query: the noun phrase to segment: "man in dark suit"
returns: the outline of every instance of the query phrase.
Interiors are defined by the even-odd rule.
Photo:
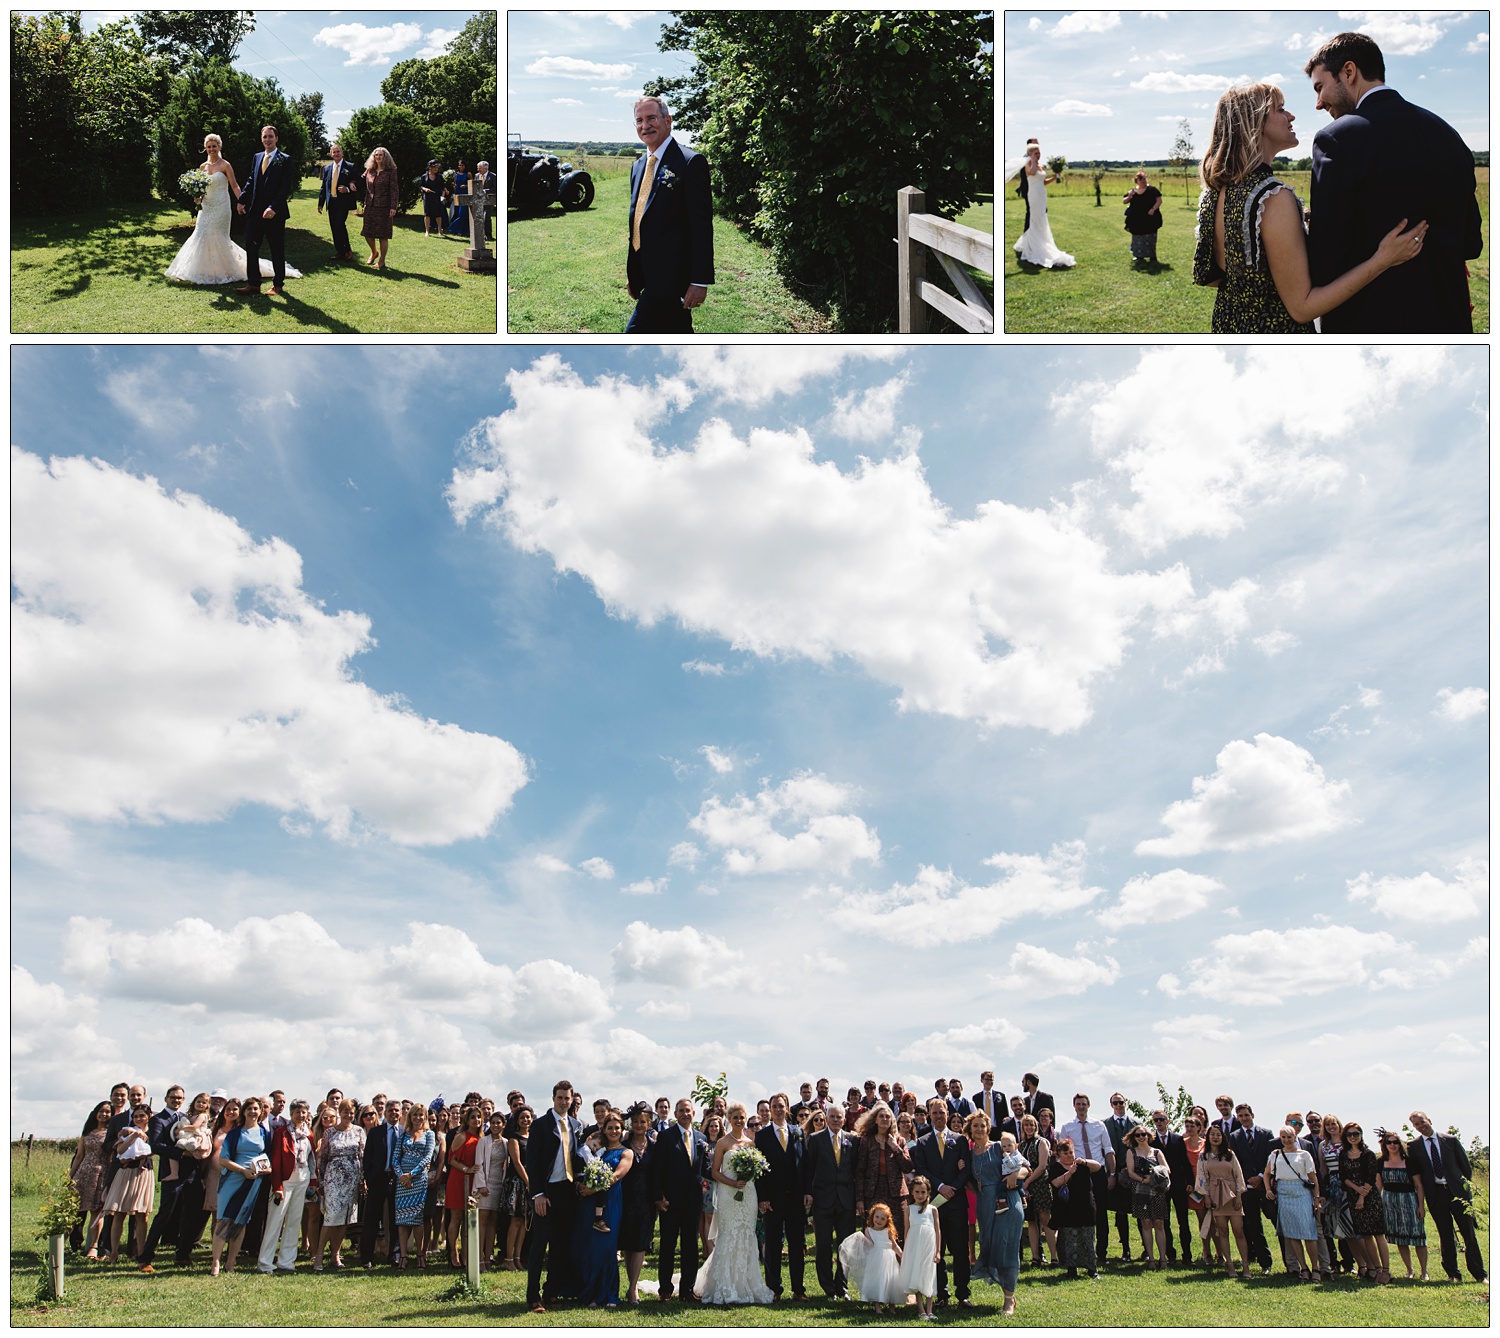
[[[1410,227],[1425,219],[1429,226],[1415,259],[1385,271],[1358,293],[1322,317],[1323,333],[1473,333],[1466,263],[1482,251],[1481,215],[1475,195],[1474,155],[1455,130],[1435,114],[1411,104],[1385,83],[1385,62],[1377,44],[1362,33],[1342,33],[1326,41],[1305,67],[1317,98],[1316,106],[1336,118],[1314,137],[1308,244],[1311,283],[1324,286],[1374,254],[1382,237],[1404,218]]]
[[[1001,1133],[1009,1133],[1020,1142],[1024,1140],[1020,1122],[1026,1114],[1024,1098],[1018,1095],[1011,1098],[1011,1114],[1002,1119],[997,1127],[992,1124],[991,1137],[997,1139]]]
[[[1114,1155],[1117,1172],[1108,1191],[1109,1205],[1113,1210],[1116,1230],[1122,1249],[1122,1259],[1127,1262],[1133,1258],[1130,1236],[1131,1208],[1131,1185],[1125,1173],[1126,1153],[1125,1136],[1135,1125],[1135,1121],[1127,1112],[1127,1101],[1121,1093],[1116,1092],[1110,1097],[1111,1115],[1103,1121]]]
[[[805,1142],[803,1130],[788,1120],[789,1100],[785,1093],[775,1093],[770,1099],[770,1122],[756,1132],[755,1145],[767,1158],[770,1169],[755,1182],[760,1211],[765,1218],[764,1267],[766,1284],[779,1301],[782,1294],[781,1249],[785,1234],[793,1300],[805,1301],[805,1233],[806,1211],[803,1201],[803,1166]]]
[[[664,101],[648,96],[635,103],[636,133],[648,150],[648,156],[632,165],[627,263],[627,292],[638,301],[624,332],[636,334],[693,333],[692,310],[703,302],[714,279],[711,188],[708,159],[678,143],[671,135],[672,119]]]
[[[975,1109],[983,1111],[989,1119],[993,1137],[998,1137],[998,1127],[1006,1117],[1009,1109],[1004,1093],[994,1087],[994,1075],[992,1071],[986,1070],[980,1074],[980,1086],[973,1094],[972,1102]]]
[[[388,1261],[394,1267],[400,1267],[401,1259],[395,1209],[396,1182],[395,1160],[399,1151],[402,1134],[400,1100],[388,1098],[383,1109],[384,1120],[368,1129],[363,1156],[363,1174],[366,1190],[360,1240],[360,1263],[368,1270],[373,1269],[376,1240],[383,1220],[386,1229],[388,1246]]]
[[[1240,1164],[1246,1185],[1242,1200],[1246,1241],[1252,1259],[1268,1273],[1272,1271],[1272,1256],[1264,1235],[1262,1213],[1265,1202],[1264,1187],[1264,1174],[1266,1163],[1279,1141],[1269,1130],[1255,1125],[1253,1111],[1248,1103],[1241,1102],[1234,1107],[1238,1123],[1229,1136],[1230,1148]]]
[[[1040,1090],[1038,1074],[1029,1072],[1023,1075],[1022,1086],[1025,1093],[1026,1112],[1035,1116],[1040,1109],[1052,1109],[1054,1127],[1060,1127],[1062,1122],[1056,1108],[1055,1100],[1051,1094]]]
[[[1469,1183],[1472,1173],[1470,1162],[1460,1140],[1450,1135],[1437,1133],[1425,1112],[1413,1111],[1409,1120],[1420,1136],[1408,1144],[1407,1161],[1412,1172],[1421,1177],[1425,1191],[1426,1203],[1440,1236],[1442,1265],[1449,1281],[1461,1281],[1457,1260],[1455,1226],[1464,1239],[1466,1265],[1476,1281],[1485,1281],[1484,1257],[1476,1236]]]
[[[649,1163],[651,1197],[661,1215],[658,1263],[659,1301],[672,1300],[673,1255],[680,1254],[681,1297],[691,1297],[698,1267],[699,1224],[702,1213],[703,1196],[708,1186],[712,1149],[702,1134],[692,1126],[694,1107],[687,1097],[677,1101],[674,1121],[658,1134],[655,1151]],[[659,1098],[657,1105],[661,1107],[666,1098]]]
[[[258,293],[260,288],[260,249],[263,241],[269,246],[273,270],[272,294],[282,294],[285,277],[285,226],[288,210],[288,198],[295,185],[295,168],[290,157],[277,149],[277,132],[273,126],[264,126],[261,133],[263,152],[255,155],[251,172],[239,195],[238,212],[246,217],[247,284],[235,291],[246,295]]]
[[[812,1213],[816,1270],[823,1293],[832,1298],[847,1299],[847,1284],[837,1250],[842,1241],[860,1228],[855,1216],[855,1176],[858,1140],[844,1130],[844,1109],[839,1103],[829,1103],[826,1113],[827,1128],[807,1138],[803,1169],[804,1209]]]
[[[1215,1098],[1215,1105],[1218,1112],[1217,1117],[1211,1117],[1210,1123],[1217,1123],[1221,1129],[1227,1143],[1238,1123],[1234,1116],[1235,1103],[1230,1095],[1221,1095]]]
[[[814,1098],[812,1083],[805,1082],[800,1085],[798,1101],[792,1105],[790,1114],[793,1121],[799,1122],[803,1112],[810,1112],[819,1108]]]
[[[1164,1110],[1154,1110],[1152,1114],[1153,1133],[1151,1146],[1162,1151],[1172,1177],[1169,1198],[1175,1212],[1184,1264],[1192,1264],[1191,1241],[1196,1220],[1189,1211],[1188,1194],[1192,1187],[1193,1175],[1183,1136],[1171,1131],[1168,1116]],[[1175,1263],[1177,1257],[1169,1222],[1165,1230],[1167,1259]]]
[[[943,1249],[952,1254],[953,1291],[960,1307],[969,1308],[969,1269],[966,1186],[972,1177],[971,1150],[967,1138],[948,1130],[948,1106],[945,1098],[935,1096],[927,1103],[930,1131],[916,1140],[910,1147],[914,1175],[923,1175],[931,1182],[933,1202],[946,1196],[937,1209]],[[940,1255],[937,1265],[937,1303],[946,1305],[949,1298],[948,1267]]]
[[[671,1117],[672,1109],[670,1100],[664,1096],[656,1098],[654,1106],[654,1117],[652,1123],[652,1132],[659,1135],[670,1130],[674,1122]]]
[[[342,147],[336,143],[330,146],[331,163],[322,169],[318,207],[320,213],[327,207],[335,252],[333,259],[352,263],[355,258],[350,246],[346,221],[348,213],[356,204],[357,177],[352,165],[344,161]]]
[[[963,1095],[963,1085],[961,1079],[953,1078],[948,1081],[947,1105],[949,1110],[950,1122],[957,1129],[962,1127],[962,1123],[975,1109],[971,1100]]]
[[[572,1230],[578,1202],[575,1176],[582,1164],[581,1143],[582,1125],[569,1111],[574,1096],[571,1082],[559,1079],[552,1091],[552,1107],[532,1124],[525,1160],[528,1182],[533,1195],[534,1213],[527,1285],[527,1304],[534,1313],[546,1313],[545,1305],[576,1294],[571,1265]],[[540,1279],[545,1262],[547,1274],[545,1293]]]
[[[496,179],[490,170],[490,163],[486,160],[481,160],[477,165],[477,169],[470,183],[470,193],[476,196],[498,195],[498,188]],[[470,207],[482,217],[484,236],[488,239],[493,239],[493,212],[477,203]]]
[[[185,1118],[182,1108],[185,1098],[184,1088],[174,1085],[167,1090],[163,1110],[153,1115],[148,1125],[148,1136],[153,1154],[157,1159],[157,1178],[160,1190],[159,1206],[143,1247],[137,1259],[142,1271],[153,1271],[152,1262],[157,1247],[162,1239],[175,1243],[179,1227],[181,1205],[180,1195],[186,1179],[184,1167],[173,1180],[167,1181],[169,1163],[186,1161],[171,1139],[178,1122]]]

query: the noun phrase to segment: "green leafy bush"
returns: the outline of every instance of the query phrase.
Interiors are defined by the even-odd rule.
[[[355,111],[344,129],[341,139],[346,156],[361,172],[369,156],[377,146],[385,147],[396,162],[400,208],[410,209],[418,198],[419,189],[415,179],[425,171],[427,162],[432,156],[427,129],[408,107],[383,104]]]

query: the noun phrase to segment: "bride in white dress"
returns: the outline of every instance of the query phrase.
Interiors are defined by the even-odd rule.
[[[727,1154],[738,1147],[754,1145],[745,1134],[747,1111],[741,1103],[733,1103],[726,1109],[731,1131],[716,1144],[711,1171],[715,1192],[715,1210],[711,1235],[715,1247],[697,1273],[693,1292],[706,1304],[771,1304],[774,1298],[761,1273],[756,1242],[756,1224],[759,1208],[753,1181],[738,1181],[727,1176],[722,1168]],[[736,1192],[743,1192],[743,1199],[735,1199]]]
[[[1021,261],[1048,268],[1070,268],[1076,264],[1075,257],[1059,249],[1055,244],[1048,219],[1046,184],[1058,178],[1046,174],[1041,166],[1039,144],[1033,143],[1028,146],[1027,156],[1021,170],[1025,175],[1027,205],[1029,212],[1029,226],[1013,246]]]
[[[208,158],[201,168],[211,176],[193,232],[166,271],[167,278],[202,286],[246,281],[246,252],[230,238],[230,225],[239,190],[231,165],[221,155],[222,142],[216,133],[205,136],[204,145]],[[262,277],[274,278],[272,263],[269,259],[261,259],[260,266]],[[288,277],[301,277],[299,271],[287,264],[284,271]]]

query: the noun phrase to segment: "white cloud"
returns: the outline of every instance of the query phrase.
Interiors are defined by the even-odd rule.
[[[897,1052],[896,1059],[942,1071],[975,1072],[994,1066],[996,1055],[1013,1055],[1028,1034],[1005,1018],[992,1018],[982,1022],[932,1032]]]
[[[827,421],[829,432],[853,441],[878,442],[890,438],[896,431],[895,415],[897,404],[910,381],[905,372],[877,386],[836,397],[833,410]]]
[[[1178,1016],[1154,1022],[1152,1030],[1163,1037],[1163,1045],[1193,1042],[1218,1044],[1237,1040],[1240,1033],[1227,1024],[1221,1014],[1209,1013]]]
[[[878,861],[881,847],[877,834],[855,815],[840,811],[854,802],[854,789],[810,773],[800,773],[772,788],[762,788],[753,798],[740,794],[728,803],[709,797],[688,824],[712,847],[722,851],[725,871],[739,875],[819,870],[846,873],[855,861]],[[780,828],[794,828],[789,835]]]
[[[812,953],[803,955],[803,964],[805,971],[815,976],[843,976],[848,974],[850,969],[847,962],[820,949]]]
[[[1179,869],[1152,875],[1139,875],[1129,880],[1122,889],[1118,903],[1095,912],[1097,919],[1109,926],[1163,923],[1187,917],[1205,908],[1212,896],[1227,891],[1222,883],[1213,878]]]
[[[1223,537],[1244,526],[1248,512],[1298,495],[1323,496],[1341,486],[1349,470],[1345,461],[1314,448],[1320,442],[1347,450],[1345,424],[1397,404],[1412,385],[1442,380],[1448,356],[1440,347],[1332,348],[1328,387],[1308,381],[1297,353],[1263,346],[1235,355],[1207,345],[1147,349],[1129,375],[1076,388],[1059,407],[1086,415],[1094,450],[1135,495],[1134,505],[1112,511],[1121,529],[1149,553],[1192,534]],[[1186,417],[1165,419],[1156,411],[1166,393],[1185,399]],[[1205,438],[1195,424],[1212,419],[1219,427]],[[1265,385],[1278,385],[1278,395],[1266,397]]]
[[[536,855],[533,861],[537,867],[549,873],[568,874],[573,873],[573,866],[560,858],[550,854],[544,853]]]
[[[414,58],[425,59],[432,59],[446,54],[448,44],[461,33],[462,29],[450,29],[434,28],[428,30],[424,43],[414,54]]]
[[[1461,11],[1423,13],[1418,11],[1340,11],[1340,19],[1348,23],[1347,31],[1359,31],[1372,38],[1386,57],[1418,55],[1432,49],[1442,38],[1448,29],[1468,16]]]
[[[817,459],[806,432],[755,429],[742,441],[721,418],[706,422],[691,449],[655,448],[647,429],[692,395],[684,384],[640,385],[608,376],[588,385],[553,353],[507,377],[516,407],[476,429],[472,467],[457,469],[447,491],[457,520],[480,515],[525,552],[549,552],[559,569],[584,575],[613,614],[651,625],[666,616],[760,656],[799,655],[823,663],[848,655],[876,678],[900,686],[900,707],[1064,733],[1088,719],[1092,681],[1121,664],[1131,628],[1145,613],[1172,607],[1192,593],[1186,569],[1116,574],[1106,551],[1061,504],[1044,511],[985,501],[970,518],[955,518],[932,495],[916,455],[859,463],[850,474]],[[714,349],[693,347],[716,367]],[[787,355],[811,361],[808,349]]]
[[[1439,703],[1433,713],[1450,722],[1461,723],[1486,713],[1488,706],[1488,691],[1477,686],[1456,690],[1444,687],[1437,694]]]
[[[599,981],[553,959],[533,961],[516,968],[489,960],[466,932],[450,925],[408,922],[405,941],[363,949],[344,946],[322,923],[302,910],[268,917],[248,917],[222,930],[199,917],[188,917],[154,933],[117,929],[108,920],[75,916],[68,920],[63,943],[63,970],[103,994],[162,1004],[201,1004],[211,1012],[239,1012],[271,997],[288,1016],[343,1019],[351,1000],[373,993],[386,1016],[398,1016],[406,1006],[429,1006],[469,1013],[508,1034],[543,1035],[604,1022],[613,1010]]]
[[[1028,22],[1028,30],[1033,32],[1039,30],[1042,26],[1042,21],[1039,17],[1033,16]]]
[[[1269,929],[1221,937],[1212,942],[1212,955],[1187,963],[1188,982],[1185,986],[1174,975],[1163,976],[1158,987],[1170,996],[1191,993],[1238,1004],[1326,993],[1332,990],[1374,983],[1375,973],[1371,960],[1409,955],[1411,948],[1387,933],[1368,933],[1346,926],[1332,925],[1318,928]]]
[[[1139,841],[1135,853],[1179,857],[1216,850],[1239,851],[1289,840],[1305,839],[1340,828],[1352,820],[1346,813],[1349,783],[1328,781],[1312,754],[1286,739],[1261,732],[1252,743],[1237,739],[1225,745],[1216,758],[1217,769],[1211,776],[1193,778],[1193,798],[1172,803],[1161,816],[1172,835]]]
[[[553,105],[574,106],[583,106],[584,104],[581,100],[572,98],[562,97],[549,99]]]
[[[1109,105],[1087,102],[1075,99],[1064,99],[1052,105],[1049,110],[1052,114],[1059,115],[1085,117],[1111,117],[1115,114]]]
[[[22,965],[12,965],[10,994],[12,1099],[23,1102],[79,1104],[99,1099],[124,1069],[125,1056],[119,1043],[99,1033],[100,1006],[96,997],[68,994],[59,984],[39,982]]]
[[[698,861],[702,855],[701,849],[691,842],[684,841],[675,844],[669,852],[667,861],[669,866],[695,869]]]
[[[1475,962],[1488,963],[1488,941],[1485,936],[1470,940],[1463,950],[1451,960],[1441,956],[1418,956],[1409,951],[1410,945],[1401,945],[1408,950],[1404,958],[1406,965],[1381,969],[1371,982],[1371,989],[1391,988],[1409,990],[1438,984],[1449,979],[1461,968]]]
[[[1068,36],[1089,33],[1101,33],[1109,31],[1119,26],[1121,22],[1120,12],[1114,11],[1079,11],[1065,15],[1051,30],[1052,36]]]
[[[49,462],[17,449],[12,455],[12,732],[14,797],[18,808],[88,820],[210,821],[247,802],[314,819],[342,840],[373,830],[403,844],[437,844],[484,835],[526,782],[526,760],[506,741],[418,716],[398,697],[382,697],[354,676],[349,662],[373,644],[368,618],[349,611],[330,614],[301,587],[301,556],[278,538],[258,542],[232,519],[188,493],[167,494],[155,481],[77,457]]]
[[[1389,876],[1378,878],[1366,871],[1346,882],[1350,902],[1368,901],[1376,912],[1390,919],[1402,919],[1430,923],[1449,923],[1483,914],[1488,906],[1488,863],[1486,858],[1469,858],[1457,864],[1453,880],[1449,883],[1430,873],[1424,872],[1412,877]]]
[[[685,1021],[691,1017],[691,1008],[686,1001],[667,1001],[652,999],[640,1005],[637,1010],[640,1015],[654,1020]]]
[[[898,884],[884,892],[860,892],[845,894],[829,918],[840,927],[920,948],[974,940],[988,936],[1004,924],[1030,916],[1057,916],[1084,906],[1102,893],[1103,889],[1082,883],[1087,851],[1082,840],[1055,844],[1046,856],[999,853],[988,858],[984,864],[1002,870],[1002,876],[989,886],[971,886],[949,871],[922,865],[912,884]]]
[[[763,404],[778,394],[795,394],[810,380],[830,376],[854,362],[897,360],[905,354],[899,346],[856,346],[806,347],[770,344],[744,345],[699,345],[681,345],[670,350],[679,364],[682,376],[700,390],[708,391],[725,400],[750,405]]]
[[[1487,54],[1489,49],[1488,33],[1480,33],[1463,48],[1467,54]]]
[[[723,676],[726,672],[725,666],[721,663],[715,662],[706,662],[702,660],[696,659],[684,662],[681,667],[685,671],[696,673],[703,676]]]
[[[1139,80],[1131,83],[1130,87],[1137,90],[1164,93],[1179,93],[1197,91],[1222,91],[1232,86],[1251,83],[1250,75],[1232,77],[1209,74],[1183,74],[1167,71],[1154,71],[1146,74]]]
[[[642,921],[631,921],[612,953],[615,975],[621,981],[640,980],[653,984],[686,990],[702,989],[711,985],[718,988],[737,978],[743,955],[729,947],[724,939],[702,932],[690,925],[675,930],[657,929]]]
[[[622,29],[628,30],[635,22],[646,18],[647,14],[627,11],[587,11],[586,16],[590,19],[603,18],[608,22]]]
[[[362,23],[348,23],[322,28],[312,39],[317,43],[344,51],[350,57],[342,63],[346,66],[375,65],[388,64],[394,54],[406,50],[422,38],[422,30],[420,24],[399,22],[388,26],[370,27]]]
[[[636,68],[631,63],[604,63],[585,60],[569,56],[557,56],[543,55],[525,67],[527,73],[535,75],[576,79],[614,80],[626,78]]]
[[[639,896],[646,895],[658,895],[666,889],[669,880],[664,877],[656,879],[645,878],[632,882],[621,887],[620,892],[625,895]]]
[[[1082,954],[1072,957],[1064,957],[1037,946],[1018,941],[1003,975],[992,974],[989,978],[1001,988],[1026,990],[1028,997],[1045,997],[1061,994],[1081,994],[1092,986],[1114,984],[1122,972],[1118,963],[1112,956],[1096,961]]]
[[[722,752],[713,745],[703,745],[698,749],[714,772],[721,774],[727,774],[735,769],[735,763],[732,757]]]
[[[1485,1053],[1488,1049],[1488,1042],[1481,1038],[1477,1043],[1473,1040],[1458,1033],[1449,1032],[1437,1048],[1438,1053],[1460,1056],[1473,1056]]]
[[[615,878],[615,869],[609,861],[601,857],[595,856],[583,860],[578,866],[579,870],[598,880],[609,880]]]

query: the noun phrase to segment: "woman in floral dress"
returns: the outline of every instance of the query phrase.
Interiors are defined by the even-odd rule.
[[[358,1220],[357,1205],[362,1177],[362,1161],[366,1137],[364,1129],[354,1124],[356,1106],[352,1099],[345,1097],[338,1103],[339,1123],[324,1132],[317,1156],[317,1177],[320,1187],[323,1220],[317,1248],[314,1255],[314,1272],[322,1272],[325,1247],[332,1245],[332,1266],[342,1270],[341,1248],[347,1228]]]
[[[106,1167],[105,1139],[113,1108],[108,1101],[103,1101],[90,1113],[71,1164],[69,1174],[78,1193],[81,1210],[93,1216],[89,1224],[87,1258],[98,1259],[97,1242],[103,1221],[102,1212],[106,1187],[102,1181]]]
[[[1390,1282],[1388,1249],[1385,1235],[1386,1225],[1380,1186],[1379,1165],[1373,1151],[1364,1144],[1361,1126],[1354,1122],[1344,1125],[1338,1175],[1348,1196],[1350,1220],[1353,1228],[1355,1253],[1361,1265],[1361,1272],[1368,1280],[1382,1284]]]
[[[912,1163],[908,1148],[896,1131],[895,1120],[890,1108],[885,1102],[878,1102],[859,1119],[854,1130],[858,1137],[855,1181],[856,1219],[863,1222],[869,1210],[877,1203],[884,1203],[891,1209],[898,1237],[904,1232],[905,1219],[904,1204],[909,1196],[905,1181],[912,1171]]]

